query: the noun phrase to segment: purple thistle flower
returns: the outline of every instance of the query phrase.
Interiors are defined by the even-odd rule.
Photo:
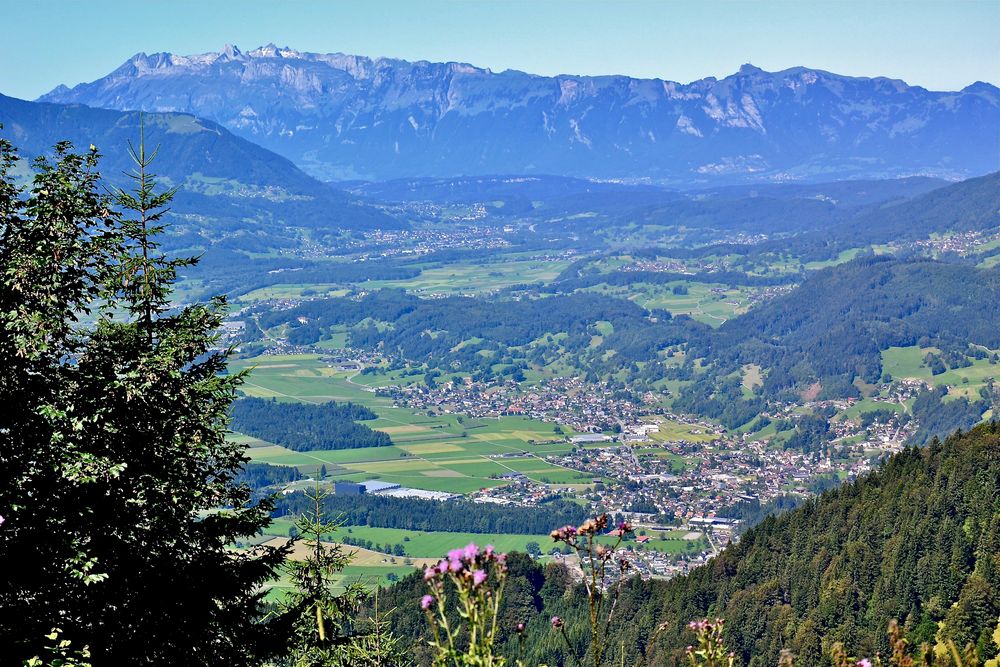
[[[860,660],[856,662],[857,667],[872,667],[872,664],[870,660],[866,658]]]
[[[429,595],[424,595],[421,599],[420,603],[421,609],[426,611],[430,608],[434,601],[433,596]]]
[[[563,627],[564,623],[562,619],[558,616],[553,616],[551,619],[551,624],[554,629],[559,629]]]
[[[476,570],[472,572],[473,586],[477,587],[486,581],[487,575],[484,570]]]
[[[478,556],[479,552],[478,546],[474,543],[469,543],[463,550],[463,556],[466,561],[472,561]]]

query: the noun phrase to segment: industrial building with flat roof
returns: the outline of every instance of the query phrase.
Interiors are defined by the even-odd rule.
[[[447,501],[457,499],[462,497],[460,494],[403,487],[382,491],[379,495],[400,498],[409,498],[427,500]]]
[[[394,489],[398,489],[402,486],[398,483],[394,483],[377,480],[370,480],[361,483],[367,493],[378,493]]]

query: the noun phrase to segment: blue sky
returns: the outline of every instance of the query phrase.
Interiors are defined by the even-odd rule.
[[[850,75],[895,77],[936,90],[958,89],[979,79],[1000,85],[1000,0],[796,0],[786,1],[642,0],[592,1],[588,0],[476,1],[410,0],[403,2],[320,0],[147,0],[140,2],[113,0],[3,0],[4,39],[0,43],[0,93],[32,99],[60,83],[73,84],[100,78],[138,51],[186,53],[217,51],[227,42],[246,50],[270,42],[303,50],[471,63],[498,71],[511,68],[542,74],[623,74],[687,82],[707,76],[726,76],[748,61],[769,71],[802,65]]]

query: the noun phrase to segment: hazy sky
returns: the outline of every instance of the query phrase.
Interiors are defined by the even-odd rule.
[[[443,61],[464,61],[499,71],[510,68],[541,74],[623,74],[687,82],[707,76],[726,76],[748,61],[769,71],[802,65],[850,75],[888,76],[936,90],[958,89],[978,80],[1000,84],[1000,0],[793,0],[789,1],[623,0],[600,2],[585,0],[476,1],[406,0],[400,2],[320,0],[3,0],[4,39],[0,41],[0,93],[32,99],[62,82],[70,85],[99,78],[137,52],[169,51],[186,54],[220,50],[227,41],[245,50],[270,42],[303,50]]]

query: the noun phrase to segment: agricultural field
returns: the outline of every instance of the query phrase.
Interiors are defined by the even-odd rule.
[[[242,302],[250,302],[273,299],[298,299],[314,297],[342,297],[348,294],[349,290],[341,285],[328,283],[320,284],[302,283],[304,284],[278,284],[256,289],[243,295],[237,299]]]
[[[719,438],[720,436],[710,431],[707,426],[696,424],[690,424],[672,419],[656,417],[647,419],[650,423],[658,423],[659,430],[648,434],[656,442],[675,442],[679,441],[698,442],[710,442]]]
[[[342,543],[345,538],[370,540],[377,545],[402,544],[406,552],[406,556],[395,556],[351,545],[345,545],[345,551],[353,560],[333,578],[333,590],[340,593],[349,584],[358,582],[370,589],[377,586],[385,586],[413,572],[436,562],[450,550],[462,547],[472,542],[482,545],[491,544],[502,552],[526,552],[528,544],[535,542],[543,554],[548,554],[554,546],[549,535],[490,535],[456,532],[426,532],[362,526],[345,526],[328,538],[331,542]],[[673,530],[648,532],[649,540],[644,545],[632,540],[623,543],[623,548],[641,551],[657,551],[672,555],[701,552],[711,547],[703,533]],[[266,531],[265,544],[277,546],[285,543],[291,522],[277,518]],[[293,586],[285,574],[267,584],[267,599],[274,601],[281,600]],[[304,556],[305,544],[299,543],[293,552],[292,558]],[[597,541],[608,545],[617,542],[616,538],[604,536]]]
[[[497,477],[517,471],[538,482],[561,485],[576,485],[590,482],[590,476],[545,461],[544,456],[568,452],[571,447],[554,431],[554,425],[514,416],[491,419],[471,419],[452,414],[425,414],[393,406],[391,399],[376,396],[371,388],[359,383],[353,372],[340,371],[324,363],[318,355],[285,355],[233,361],[232,370],[253,369],[242,390],[248,395],[281,400],[319,403],[331,400],[356,402],[373,410],[379,418],[365,423],[372,428],[386,432],[394,441],[394,446],[339,450],[296,451],[236,434],[248,444],[248,455],[255,461],[296,467],[305,474],[314,474],[323,465],[333,480],[363,481],[377,479],[413,488],[464,494],[509,483]],[[503,455],[518,455],[514,458],[499,458]]]
[[[905,412],[908,408],[904,405],[899,403],[879,400],[866,398],[856,402],[841,413],[848,419],[854,419],[867,412],[873,412],[877,410],[889,410],[895,412]]]
[[[751,288],[739,287],[730,287],[721,284],[705,283],[697,283],[681,280],[663,284],[656,284],[636,282],[626,286],[610,286],[604,283],[586,289],[611,296],[630,299],[646,309],[665,309],[675,315],[684,314],[712,326],[718,326],[730,319],[749,310],[749,297],[752,292]],[[687,292],[680,294],[674,293],[674,288],[683,288]]]
[[[543,549],[551,543],[549,535],[514,534],[490,535],[462,532],[431,532],[363,526],[343,526],[326,538],[333,542],[342,542],[346,537],[358,540],[368,540],[377,545],[392,545],[401,544],[406,552],[404,556],[414,559],[434,559],[434,563],[450,550],[474,542],[481,545],[490,544],[502,551],[525,551],[525,546],[531,542],[537,542]],[[292,523],[286,519],[275,519],[265,534],[286,537]],[[376,552],[367,552],[378,554],[381,558],[385,556]]]
[[[348,545],[349,550],[357,552],[354,564],[372,567],[401,565],[405,559],[410,559],[415,567],[421,567],[442,557],[450,550],[474,543],[481,545],[491,544],[497,549],[504,552],[516,551],[526,552],[528,543],[537,543],[542,553],[548,553],[554,545],[550,535],[516,534],[491,535],[463,532],[429,532],[390,528],[344,525],[324,539],[338,544],[347,539],[371,541],[373,545],[393,547],[398,544],[404,548],[405,556],[395,556],[395,564],[385,553]],[[643,545],[632,540],[624,541],[623,546],[675,554],[704,549],[707,543],[702,533],[683,530],[664,530],[642,530],[650,540]],[[264,534],[278,538],[286,538],[293,523],[286,519],[275,519]],[[617,541],[615,537],[601,536],[597,541],[610,545]]]
[[[570,264],[570,260],[557,260],[536,258],[520,259],[503,259],[501,255],[497,261],[485,263],[457,262],[442,266],[436,265],[423,268],[418,276],[403,280],[371,280],[364,283],[365,289],[377,289],[389,287],[406,289],[417,294],[483,294],[521,283],[549,282]]]

